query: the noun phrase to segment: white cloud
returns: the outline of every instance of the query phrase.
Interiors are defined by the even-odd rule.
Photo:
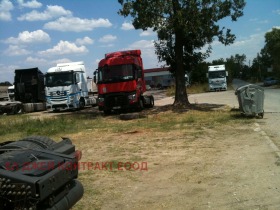
[[[140,33],[140,36],[153,36],[157,34],[150,28],[147,28],[149,29]]]
[[[210,61],[215,60],[221,58],[228,58],[233,55],[238,54],[245,54],[248,62],[254,58],[257,54],[264,46],[264,36],[266,32],[262,31],[264,32],[259,32],[251,35],[242,39],[238,38],[236,40],[234,43],[228,46],[224,46],[224,45],[217,41],[214,41],[212,45],[212,52],[209,58],[207,58],[207,61]]]
[[[159,64],[157,56],[155,53],[154,40],[139,40],[129,45],[127,49],[126,50],[140,49],[141,51],[141,55],[143,60],[143,64],[145,69],[152,68],[156,68],[165,65],[165,63],[164,62],[160,63]]]
[[[23,1],[25,0],[17,0],[17,1],[19,5],[19,6],[29,8],[40,8],[42,5],[43,4],[37,1],[38,0],[33,0],[25,2]]]
[[[280,9],[276,9],[278,10],[272,11],[274,12],[279,15],[280,15]]]
[[[112,42],[117,39],[117,37],[109,34],[110,35],[106,35],[100,38],[99,41],[100,42],[106,43],[111,42]]]
[[[4,21],[11,21],[12,19],[12,17],[10,11],[14,9],[14,7],[12,3],[13,2],[11,2],[8,0],[2,0],[0,3],[0,22],[1,20]]]
[[[7,39],[4,41],[5,43],[14,44],[20,44],[35,43],[50,42],[50,36],[45,32],[41,30],[37,30],[37,31],[30,32],[28,31],[24,31],[20,33],[19,33],[18,37],[11,37]]]
[[[75,43],[71,43],[67,41],[60,41],[57,45],[50,49],[44,50],[46,51],[40,51],[39,54],[42,55],[48,56],[57,55],[72,54],[83,53],[87,53],[88,51],[88,49],[84,46],[82,46],[78,47]]]
[[[18,56],[30,54],[31,52],[16,45],[9,45],[8,50],[7,48],[4,52],[5,55],[12,56]]]
[[[130,45],[129,47],[133,49],[142,49],[147,48],[145,49],[149,48],[153,48],[154,50],[154,40],[141,40],[137,41]]]
[[[135,29],[133,25],[130,23],[126,22],[125,21],[122,25],[121,29],[124,30],[131,30]]]
[[[14,70],[16,69],[20,69],[20,66],[14,65],[10,65],[0,64],[0,74],[1,82],[6,81],[10,81],[8,82],[13,83],[14,79]]]
[[[85,37],[82,39],[78,38],[75,43],[79,45],[87,45],[88,44],[89,45],[95,43],[93,42],[95,41],[90,38],[86,36],[87,37]]]
[[[59,59],[51,61],[51,62],[53,65],[54,66],[55,66],[59,63],[68,63],[73,62],[73,61],[67,58],[61,58],[63,59]]]
[[[39,21],[48,20],[59,17],[64,16],[72,16],[72,12],[68,10],[65,10],[62,6],[52,5],[48,5],[46,10],[42,12],[37,12],[39,11],[34,10],[29,13],[27,13],[23,15],[18,18],[19,21]]]
[[[48,61],[45,59],[33,57],[30,56],[26,58],[26,62],[32,64],[34,64],[39,66],[40,65],[44,65],[48,64]]]
[[[60,18],[54,21],[46,23],[44,26],[45,29],[61,31],[65,32],[68,31],[78,32],[87,31],[91,31],[95,28],[102,27],[111,27],[112,25],[112,23],[107,19],[101,19],[103,18],[95,19],[82,19],[75,17],[60,17]]]

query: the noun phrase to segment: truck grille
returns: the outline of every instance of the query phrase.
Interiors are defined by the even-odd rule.
[[[49,99],[54,102],[62,102],[67,101],[67,96],[69,93],[69,91],[52,91],[54,92],[49,92],[51,93],[47,96],[51,98]]]
[[[109,107],[124,106],[128,105],[128,99],[126,95],[110,95],[105,98],[105,106]]]

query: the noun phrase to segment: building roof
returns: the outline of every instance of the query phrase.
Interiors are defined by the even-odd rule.
[[[144,69],[144,73],[160,72],[169,71],[169,67],[165,67],[161,68],[158,68]]]

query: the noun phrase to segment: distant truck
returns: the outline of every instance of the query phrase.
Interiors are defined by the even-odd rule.
[[[207,74],[209,86],[209,90],[212,91],[223,90],[227,90],[227,79],[228,73],[226,70],[225,65],[214,65],[212,66],[208,66],[208,72]]]
[[[97,84],[98,92],[98,103],[99,110],[104,112],[105,114],[109,114],[113,110],[129,110],[134,109],[139,111],[146,107],[154,107],[154,99],[152,95],[144,95],[146,88],[144,77],[143,65],[140,50],[128,50],[126,51],[122,51],[114,52],[106,54],[104,59],[99,62],[98,67],[94,74],[94,80]]]
[[[15,99],[15,92],[14,88],[15,90],[14,85],[13,85],[8,87],[8,92],[7,90],[8,94],[8,97],[9,101],[14,101]]]
[[[88,85],[85,67],[83,62],[72,62],[70,63],[61,63],[56,66],[49,69],[45,75],[45,88],[47,107],[52,110],[69,109],[81,109],[89,105],[95,105],[96,101],[95,96],[91,95],[88,89]]]
[[[24,103],[34,103],[43,102],[45,101],[44,82],[44,74],[37,68],[30,68],[28,69],[15,69],[14,88],[15,93],[14,91],[15,100]]]
[[[9,97],[9,101],[3,102],[0,103],[0,114],[15,114],[23,112],[41,111],[45,110],[45,103],[44,80],[44,74],[37,68],[19,69],[15,69],[14,85],[7,88],[7,97]]]
[[[8,99],[8,93],[7,95],[8,87],[10,86],[0,86],[0,101],[7,101]]]

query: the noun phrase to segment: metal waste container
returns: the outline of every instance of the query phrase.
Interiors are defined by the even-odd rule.
[[[248,116],[258,116],[262,118],[263,118],[264,112],[264,89],[261,87],[256,85],[250,84],[248,85],[242,86],[236,89],[235,94],[237,96],[239,104],[239,108],[244,115]]]

